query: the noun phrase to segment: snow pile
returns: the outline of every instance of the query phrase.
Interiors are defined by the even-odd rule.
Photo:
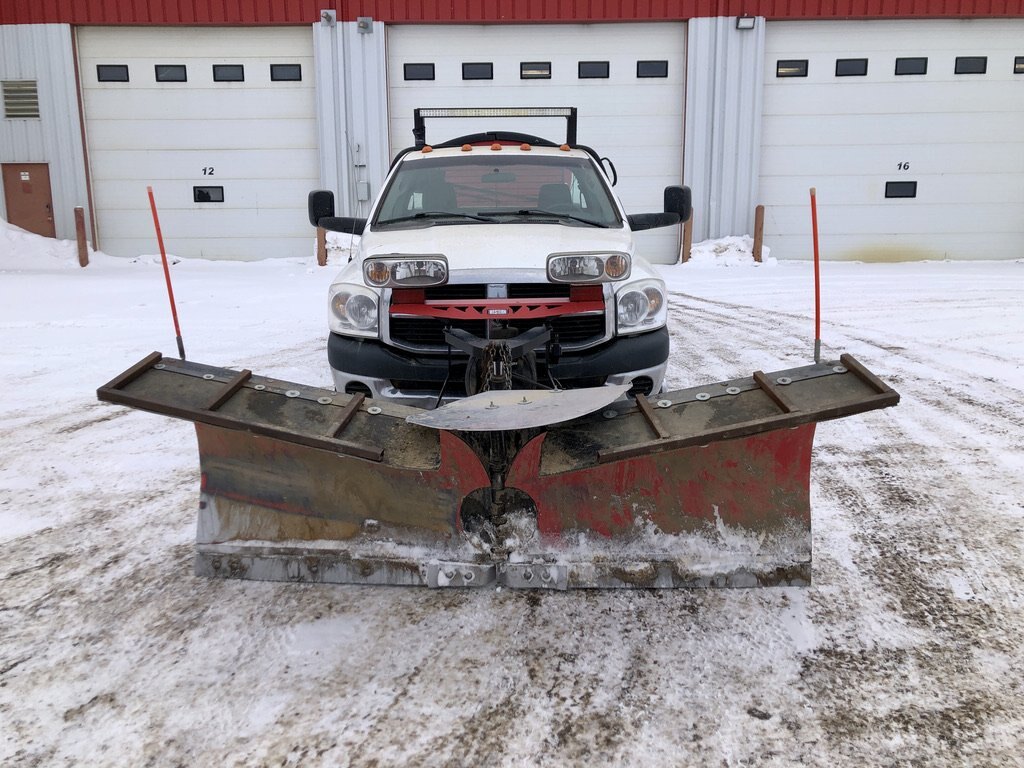
[[[703,241],[692,245],[690,259],[685,263],[692,267],[721,267],[758,266],[762,265],[773,266],[777,264],[777,260],[770,256],[770,248],[762,244],[762,263],[755,262],[753,255],[753,239],[749,236],[733,236]]]
[[[17,227],[0,218],[0,270],[14,270],[27,268],[43,270],[79,268],[77,245],[75,241],[46,238]],[[90,261],[95,253],[90,247],[89,252]]]

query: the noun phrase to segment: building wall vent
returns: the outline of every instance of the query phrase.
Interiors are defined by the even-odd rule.
[[[40,118],[37,81],[3,81],[0,85],[2,92],[5,118],[12,119]]]

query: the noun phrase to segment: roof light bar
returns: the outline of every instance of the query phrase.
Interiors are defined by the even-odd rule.
[[[457,107],[453,108],[420,108],[415,111],[424,118],[520,117],[569,117],[575,112],[575,108],[569,107]]]
[[[517,118],[540,117],[565,117],[567,121],[567,131],[566,144],[576,145],[577,108],[573,107],[449,107],[447,108],[418,108],[414,110],[414,132],[415,145],[418,149],[426,144],[425,118]]]

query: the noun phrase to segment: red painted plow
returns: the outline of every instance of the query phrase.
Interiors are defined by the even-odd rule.
[[[98,390],[99,399],[196,422],[201,468],[196,570],[203,575],[275,580],[468,587],[497,584],[520,588],[742,586],[810,583],[811,573],[810,464],[815,423],[894,405],[900,397],[848,354],[832,361],[619,403],[619,389],[486,392],[434,411],[422,411],[152,354]]]

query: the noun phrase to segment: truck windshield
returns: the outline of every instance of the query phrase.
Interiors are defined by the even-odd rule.
[[[592,163],[583,158],[542,155],[530,157],[518,151],[513,158],[476,153],[471,156],[426,158],[404,163],[392,178],[371,227],[428,226],[442,224],[473,224],[481,221],[499,223],[558,223],[573,226],[621,227],[622,221],[606,187]]]

